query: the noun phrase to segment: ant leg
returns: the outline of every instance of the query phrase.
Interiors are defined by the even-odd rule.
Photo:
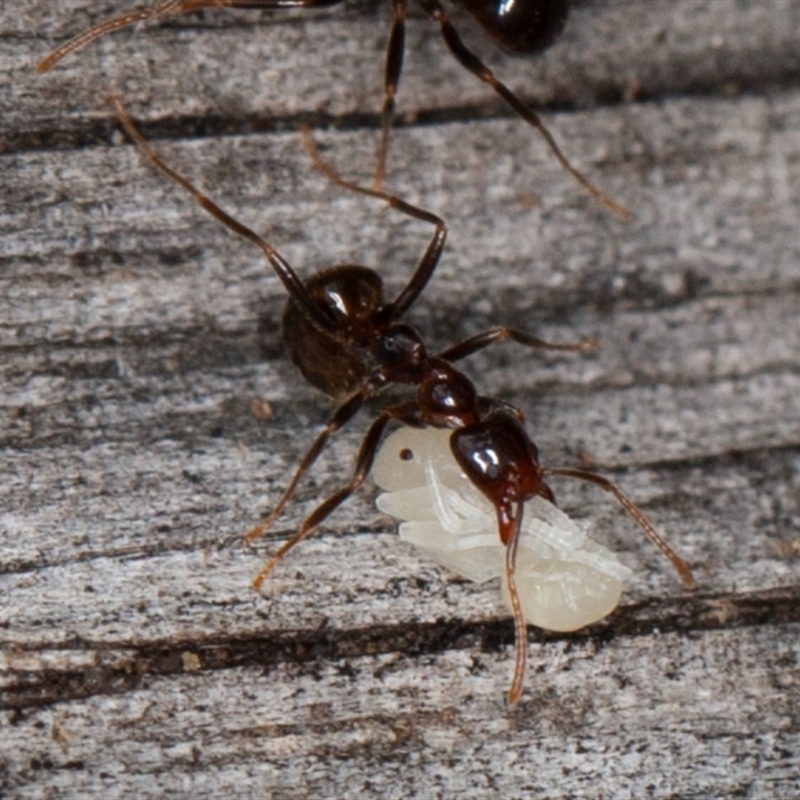
[[[598,350],[598,340],[590,339],[582,342],[561,344],[547,342],[529,334],[518,330],[505,327],[494,327],[459,343],[447,349],[437,356],[448,361],[460,360],[496,342],[501,342],[509,339],[527,347],[561,351],[584,352]]]
[[[338,330],[336,322],[326,309],[315,302],[300,279],[291,267],[276,250],[251,229],[229,215],[185,178],[170,167],[150,146],[135,126],[124,108],[121,98],[115,96],[111,98],[119,119],[129,136],[159,170],[189,193],[203,209],[235,233],[250,241],[260,248],[289,294],[302,308],[307,316],[324,331],[335,334]]]
[[[133,12],[108,20],[82,32],[48,54],[36,67],[36,72],[40,74],[47,72],[68,55],[82,49],[95,40],[106,34],[148,19],[168,16],[181,12],[181,0],[161,0],[158,4],[152,7]]]
[[[627,209],[614,201],[597,187],[582,173],[573,167],[537,114],[517,97],[505,84],[498,80],[492,71],[470,50],[466,47],[438,0],[420,0],[420,4],[427,15],[437,23],[447,46],[462,66],[482,81],[488,84],[512,109],[520,117],[539,132],[553,154],[565,170],[593,196],[603,205],[624,221],[629,220],[631,215]]]
[[[161,0],[156,5],[113,18],[84,31],[49,53],[36,67],[37,73],[41,74],[48,71],[64,58],[74,52],[81,50],[97,39],[109,33],[144,21],[178,15],[192,11],[215,8],[265,9],[302,7],[307,8],[335,5],[343,0]]]
[[[413,218],[433,224],[435,229],[430,242],[409,281],[394,300],[386,305],[391,320],[401,317],[416,300],[428,282],[439,262],[447,236],[447,228],[445,222],[435,214],[405,201],[397,196],[378,189],[364,187],[343,178],[321,156],[308,126],[301,126],[304,143],[315,167],[328,177],[335,184],[347,190],[385,201],[393,208]]]
[[[374,420],[364,437],[357,457],[354,472],[350,482],[323,501],[304,521],[297,533],[281,546],[253,580],[252,587],[257,591],[289,550],[308,536],[322,522],[363,484],[372,466],[379,442],[386,425],[392,420],[416,419],[417,403],[410,401],[385,410]],[[247,539],[253,538],[248,534]]]
[[[664,540],[657,532],[652,524],[638,506],[631,501],[614,483],[598,475],[586,471],[562,468],[542,468],[542,477],[550,475],[569,477],[593,483],[612,494],[626,511],[638,524],[653,543],[670,562],[687,588],[694,588],[695,582],[690,567]]]
[[[515,705],[522,695],[527,659],[528,640],[527,635],[527,624],[522,613],[521,605],[514,577],[515,571],[519,537],[522,522],[523,504],[518,504],[516,517],[511,521],[512,527],[511,533],[506,542],[505,569],[509,596],[514,621],[515,635],[515,657],[514,672],[511,685],[507,696],[509,705]]]
[[[309,448],[295,472],[293,478],[269,516],[245,535],[244,539],[249,542],[263,535],[280,515],[288,502],[293,495],[299,482],[318,457],[330,437],[354,417],[364,403],[366,392],[362,390],[346,400],[343,404],[338,407],[322,431]]]
[[[385,176],[390,131],[395,107],[395,97],[402,72],[404,52],[406,0],[392,0],[394,18],[387,47],[384,82],[384,102],[382,112],[382,126],[373,185],[376,190],[381,190]]]

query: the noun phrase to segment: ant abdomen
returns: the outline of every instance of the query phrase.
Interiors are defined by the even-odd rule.
[[[364,356],[374,336],[373,322],[375,310],[383,306],[383,282],[374,270],[356,265],[329,267],[315,274],[303,282],[310,296],[331,318],[333,331],[324,330],[310,320],[306,312],[292,296],[288,298],[283,317],[283,337],[291,359],[309,383],[334,398],[342,398],[357,390],[373,370],[373,366]],[[363,338],[363,347],[357,346]]]
[[[464,7],[479,24],[488,36],[504,51],[517,55],[533,55],[545,50],[552,46],[563,30],[569,12],[569,0],[460,0]]]

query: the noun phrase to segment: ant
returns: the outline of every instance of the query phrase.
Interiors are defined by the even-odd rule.
[[[554,43],[563,29],[568,14],[569,0],[462,0],[463,6],[495,44],[510,53],[530,55],[543,51]],[[630,218],[630,212],[599,189],[581,172],[572,166],[539,116],[515,94],[465,45],[439,0],[417,0],[423,12],[438,25],[444,42],[458,62],[468,71],[490,86],[521,119],[538,131],[561,166],[600,203],[625,222]],[[54,50],[37,65],[37,73],[47,72],[66,56],[83,48],[101,36],[139,22],[179,15],[187,12],[220,7],[235,9],[316,8],[335,5],[345,0],[162,0],[153,6],[113,18],[84,31]],[[374,177],[374,187],[380,190],[385,176],[390,131],[403,64],[407,0],[391,0],[394,16],[386,51],[381,134]]]
[[[514,705],[522,694],[527,648],[527,629],[514,576],[525,501],[538,496],[554,505],[556,499],[545,479],[563,476],[590,482],[611,493],[671,563],[687,588],[694,585],[690,568],[661,537],[642,511],[612,482],[587,470],[541,466],[536,447],[523,426],[523,412],[500,400],[479,395],[472,381],[453,364],[496,342],[510,340],[527,347],[579,352],[596,349],[595,340],[569,344],[551,344],[520,330],[496,326],[431,355],[417,332],[401,319],[417,300],[435,271],[445,244],[448,229],[440,217],[382,190],[360,186],[341,177],[321,158],[308,128],[303,129],[304,142],[316,167],[341,188],[381,200],[409,217],[430,223],[435,230],[411,277],[394,299],[385,301],[381,277],[372,268],[356,265],[341,265],[325,268],[303,281],[277,251],[250,228],[237,221],[162,160],[135,127],[118,97],[113,100],[118,116],[127,133],[158,169],[192,195],[201,207],[234,232],[258,245],[289,294],[282,321],[283,336],[292,360],[309,383],[341,401],[300,462],[291,481],[269,516],[244,536],[249,542],[265,534],[285,508],[299,483],[335,432],[347,424],[368,401],[377,397],[394,383],[416,388],[416,397],[381,409],[364,435],[350,481],[321,502],[306,518],[297,532],[281,545],[253,580],[252,587],[258,591],[280,561],[364,483],[371,469],[384,432],[390,422],[418,428],[426,426],[450,430],[449,444],[452,454],[469,481],[492,503],[500,540],[505,547],[504,570],[515,623],[516,645],[515,670],[507,701]]]

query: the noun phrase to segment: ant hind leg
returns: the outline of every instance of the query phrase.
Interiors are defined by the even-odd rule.
[[[168,165],[152,148],[130,118],[120,96],[111,96],[111,102],[125,131],[156,168],[184,189],[209,214],[238,235],[256,245],[262,252],[291,297],[302,307],[306,315],[324,330],[333,333],[338,332],[336,322],[326,309],[314,301],[303,282],[277,250],[251,229],[231,216],[178,172]]]
[[[338,186],[350,191],[385,201],[393,208],[415,219],[427,222],[436,227],[424,254],[407,284],[388,306],[391,319],[397,319],[402,316],[420,295],[438,265],[447,235],[447,228],[443,219],[429,211],[409,203],[397,196],[378,189],[365,187],[343,178],[321,155],[309,127],[305,125],[300,127],[304,143],[315,167]]]
[[[438,24],[443,38],[448,48],[456,59],[463,67],[492,88],[512,109],[525,122],[538,131],[555,157],[564,169],[599,202],[623,221],[628,221],[631,216],[630,211],[615,201],[597,187],[581,172],[574,167],[563,153],[553,137],[540,118],[528,105],[524,103],[503,83],[494,74],[473,52],[466,47],[446,13],[439,0],[420,0],[420,4],[426,14]]]
[[[390,133],[395,107],[395,97],[398,87],[402,71],[405,43],[405,24],[406,0],[392,0],[394,18],[387,47],[384,83],[384,102],[382,112],[382,125],[373,184],[373,189],[381,191],[385,177]]]

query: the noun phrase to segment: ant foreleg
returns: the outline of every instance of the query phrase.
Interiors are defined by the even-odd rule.
[[[582,470],[563,468],[542,468],[542,476],[553,475],[578,479],[593,483],[612,494],[627,512],[637,523],[653,543],[671,563],[674,568],[687,588],[694,588],[695,583],[690,567],[664,540],[657,532],[652,524],[639,507],[632,501],[611,481],[598,475]]]
[[[592,183],[585,175],[572,166],[540,118],[529,106],[524,103],[503,83],[494,74],[463,42],[438,0],[419,0],[421,7],[429,17],[438,23],[442,35],[448,48],[462,66],[492,88],[512,109],[521,118],[538,131],[562,167],[568,172],[594,197],[623,221],[629,220],[631,215],[627,209],[613,200]]]
[[[331,436],[353,418],[363,405],[366,395],[365,391],[361,390],[346,400],[343,404],[339,406],[322,431],[309,448],[295,472],[293,478],[269,516],[245,535],[244,539],[248,542],[263,535],[280,515],[295,491],[297,486],[304,475],[316,460]]]
[[[418,405],[413,402],[407,402],[383,411],[373,422],[364,437],[357,457],[354,472],[350,482],[326,499],[305,519],[297,533],[282,545],[257,575],[251,584],[257,592],[263,583],[287,552],[304,539],[337,508],[353,494],[363,484],[371,469],[381,436],[388,422],[395,419],[404,420],[414,420]],[[298,478],[308,459],[308,454],[295,477]],[[252,531],[246,538],[252,538]]]
[[[584,352],[597,350],[599,345],[596,339],[590,339],[582,342],[561,344],[548,342],[525,332],[505,327],[495,327],[467,339],[441,352],[438,357],[448,361],[456,361],[464,358],[494,343],[510,340],[528,347],[560,351]]]

